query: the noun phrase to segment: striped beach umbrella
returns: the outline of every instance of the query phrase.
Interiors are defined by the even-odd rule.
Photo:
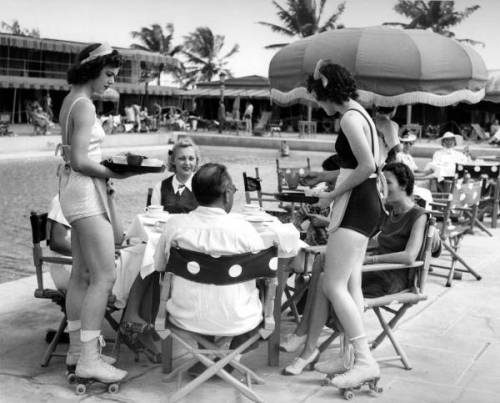
[[[307,78],[313,72],[318,59],[328,60],[346,67],[355,77],[359,90],[360,100],[364,105],[391,106],[420,103],[438,106],[445,106],[460,102],[478,103],[484,96],[488,75],[486,67],[481,57],[472,47],[430,31],[418,30],[406,30],[383,27],[368,27],[364,28],[352,28],[329,31],[300,40],[279,50],[270,62],[269,73],[272,100],[281,105],[287,105],[298,102],[311,104],[315,101],[307,92],[305,86]]]

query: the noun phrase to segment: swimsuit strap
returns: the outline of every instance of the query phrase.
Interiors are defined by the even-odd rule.
[[[70,139],[68,135],[68,128],[70,115],[72,110],[74,106],[79,100],[84,99],[88,99],[87,97],[81,96],[74,99],[69,108],[67,114],[65,128],[65,133],[64,133],[67,141],[67,145],[63,144],[63,147],[71,145],[70,144]]]
[[[350,108],[344,112],[344,114],[349,111],[357,111],[366,121],[369,127],[371,136],[372,153],[374,158],[376,167],[376,171],[378,170],[378,166],[376,152],[377,151],[377,155],[379,150],[376,150],[375,149],[374,141],[375,142],[373,130],[372,125],[365,114],[358,109],[354,108]]]

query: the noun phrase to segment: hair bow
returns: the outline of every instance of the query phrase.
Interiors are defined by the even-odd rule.
[[[322,66],[327,64],[326,60],[320,59],[319,59],[316,64],[313,75],[314,80],[320,80],[325,88],[328,84],[328,80],[326,76],[320,72],[320,70]]]
[[[79,64],[83,64],[91,61],[99,57],[107,55],[112,53],[113,49],[107,42],[103,42],[102,44],[95,49],[90,52],[88,57],[79,62],[81,63]]]

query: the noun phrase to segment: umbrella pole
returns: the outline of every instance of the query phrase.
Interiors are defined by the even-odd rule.
[[[406,123],[407,125],[411,124],[412,112],[412,106],[410,103],[406,108]]]

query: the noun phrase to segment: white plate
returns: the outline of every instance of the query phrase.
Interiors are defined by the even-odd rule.
[[[267,217],[263,216],[244,216],[245,220],[251,222],[270,222],[274,221],[274,218],[271,216]]]

